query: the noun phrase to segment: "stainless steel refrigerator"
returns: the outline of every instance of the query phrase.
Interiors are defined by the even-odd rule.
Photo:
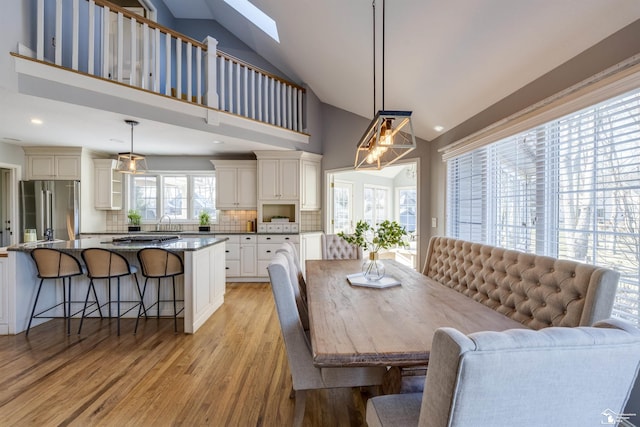
[[[45,181],[35,180],[37,181],[20,181],[20,212],[21,218],[20,241],[25,242],[25,229],[35,229],[38,240],[56,239],[67,240],[74,240],[79,233],[80,207],[80,181],[55,180]]]

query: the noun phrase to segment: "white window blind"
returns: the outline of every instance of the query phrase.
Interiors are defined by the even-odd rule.
[[[447,164],[447,234],[453,237],[613,268],[621,273],[614,309],[614,315],[640,323],[640,89],[631,92],[449,160]]]

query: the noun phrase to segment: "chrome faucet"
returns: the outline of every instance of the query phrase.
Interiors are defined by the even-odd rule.
[[[46,241],[50,241],[54,240],[53,237],[53,229],[51,228],[46,228],[44,231],[44,237]]]
[[[162,216],[156,225],[156,231],[160,231],[160,227],[162,222],[165,217],[168,219],[169,223],[169,229],[171,229],[171,217],[168,215],[166,214]]]

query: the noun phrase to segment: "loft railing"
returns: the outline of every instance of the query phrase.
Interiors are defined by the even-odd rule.
[[[59,66],[100,77],[192,103],[199,104],[299,132],[303,130],[303,104],[305,89],[217,50],[217,40],[208,36],[204,42],[197,41],[104,0],[37,0],[36,21],[36,59],[54,63]]]

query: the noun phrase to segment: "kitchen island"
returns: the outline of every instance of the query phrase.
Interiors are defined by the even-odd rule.
[[[88,248],[100,248],[115,251],[125,256],[130,263],[139,267],[137,252],[146,247],[159,247],[178,254],[184,261],[184,275],[176,278],[177,298],[185,300],[184,319],[184,333],[193,333],[224,303],[225,283],[225,238],[164,236],[155,234],[148,236],[136,235],[136,239],[121,239],[89,238],[70,241],[39,242],[16,245],[8,247],[8,275],[7,288],[8,330],[9,334],[18,334],[26,329],[38,284],[37,271],[30,254],[32,250],[38,247],[57,249],[70,254],[81,260],[81,251]],[[60,295],[61,290],[49,285],[42,288],[39,305],[49,306],[62,299]],[[85,275],[72,278],[74,285],[71,296],[72,300],[83,300],[89,280]],[[121,279],[123,292],[122,300],[135,300],[137,292],[133,278],[129,276]],[[150,281],[145,294],[145,305],[151,305],[155,300],[157,280]],[[107,301],[106,280],[100,280],[95,282],[99,301]],[[138,279],[142,287],[144,281],[139,268]],[[124,316],[133,317],[137,316],[137,309]],[[33,325],[36,325],[46,319],[34,319]]]

